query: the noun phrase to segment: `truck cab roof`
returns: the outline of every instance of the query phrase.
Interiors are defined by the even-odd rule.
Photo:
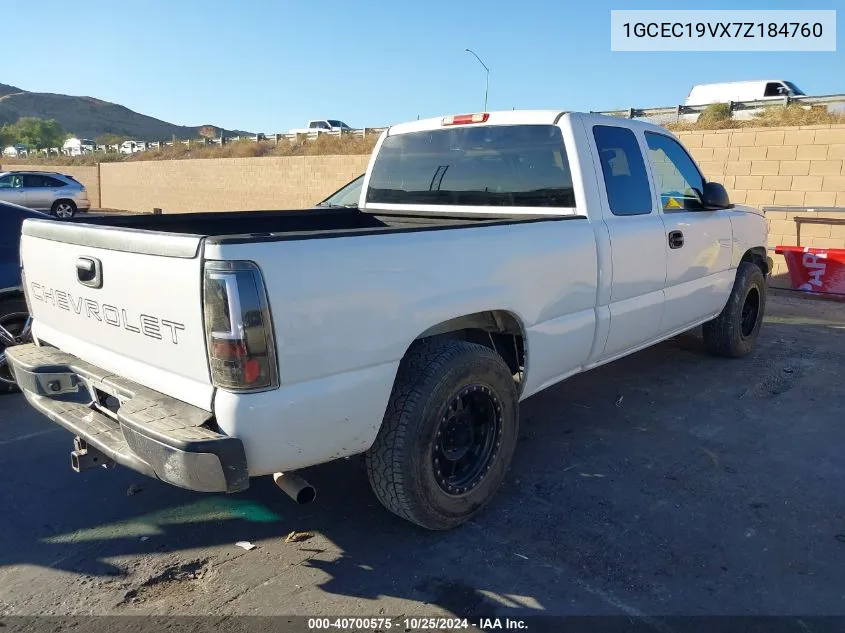
[[[597,114],[556,110],[547,110],[521,110],[499,111],[453,115],[428,118],[394,125],[387,129],[387,135],[400,134],[440,129],[451,124],[447,121],[452,117],[487,116],[484,120],[479,122],[451,123],[453,125],[481,126],[486,125],[557,125],[562,118],[583,119],[588,118],[592,121],[599,119],[605,119],[608,125],[612,125],[628,127],[645,127],[667,133],[666,129],[652,123]]]

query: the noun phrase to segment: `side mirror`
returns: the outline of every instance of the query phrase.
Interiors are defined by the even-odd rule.
[[[715,182],[705,182],[701,197],[702,203],[705,209],[722,209],[729,208],[731,205],[728,194],[725,188],[722,184]]]

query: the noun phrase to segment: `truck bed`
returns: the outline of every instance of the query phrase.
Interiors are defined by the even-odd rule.
[[[246,241],[274,241],[337,237],[360,234],[430,230],[488,225],[498,225],[538,221],[550,221],[575,218],[580,216],[481,214],[375,213],[343,208],[339,209],[239,212],[214,212],[156,215],[101,216],[86,218],[83,223],[88,224],[167,233],[211,237],[217,243],[238,243]]]

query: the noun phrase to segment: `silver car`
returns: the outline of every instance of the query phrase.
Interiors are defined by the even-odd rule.
[[[48,212],[60,218],[71,218],[79,211],[88,211],[91,206],[85,186],[70,176],[53,172],[34,172],[16,171],[14,172],[0,172],[0,201],[9,202],[33,209]]]

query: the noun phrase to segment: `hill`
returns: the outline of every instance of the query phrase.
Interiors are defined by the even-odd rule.
[[[205,126],[181,126],[135,112],[121,105],[90,97],[25,91],[10,85],[0,84],[0,124],[16,122],[20,117],[32,117],[57,120],[65,131],[84,138],[94,138],[102,134],[115,134],[141,140],[169,140],[173,135],[181,139],[197,137],[199,129]],[[238,135],[248,135],[251,133],[240,130],[224,130],[228,133]]]
[[[17,93],[23,91],[21,89],[13,86],[0,83],[0,97],[10,94]]]

